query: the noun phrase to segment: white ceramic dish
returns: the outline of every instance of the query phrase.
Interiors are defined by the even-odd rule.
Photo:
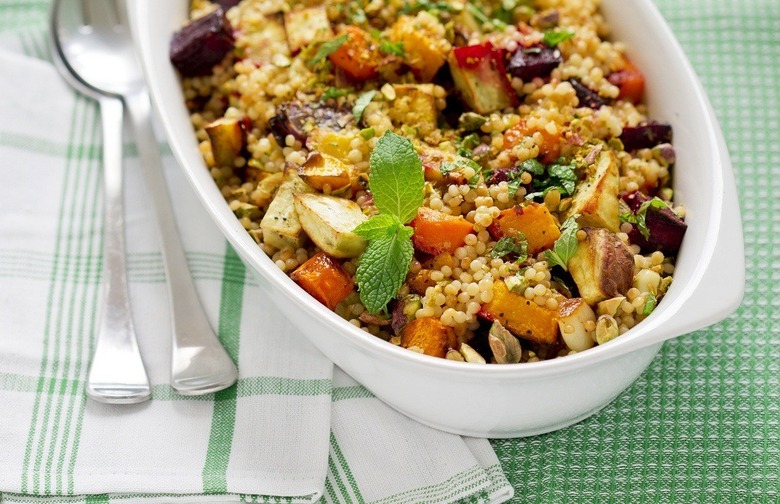
[[[188,0],[135,0],[127,5],[150,90],[173,152],[205,207],[279,308],[328,357],[392,407],[424,423],[446,431],[478,437],[513,437],[533,435],[559,429],[588,417],[607,404],[639,376],[659,350],[663,341],[704,327],[727,317],[740,303],[744,289],[744,254],[741,224],[735,184],[726,146],[715,116],[701,86],[685,56],[659,12],[649,0],[603,0],[603,12],[613,29],[613,38],[626,42],[631,58],[646,75],[648,99],[652,118],[672,123],[678,160],[674,174],[674,187],[677,200],[686,204],[688,229],[676,266],[675,279],[668,293],[650,317],[628,333],[604,345],[561,359],[528,364],[479,366],[433,358],[398,348],[355,328],[312,299],[271,262],[238,223],[214,183],[199,154],[177,76],[168,60],[168,46],[171,35],[187,17]]]

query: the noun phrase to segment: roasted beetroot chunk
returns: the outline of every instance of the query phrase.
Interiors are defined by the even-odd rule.
[[[560,65],[563,61],[560,50],[546,46],[536,46],[528,48],[521,48],[516,51],[510,59],[507,69],[510,74],[525,81],[529,81],[534,78],[539,77],[548,77],[552,71]]]
[[[671,143],[672,139],[672,128],[669,124],[652,121],[648,121],[635,127],[625,127],[620,138],[626,151],[629,151],[646,148],[651,148],[663,143]]]
[[[219,5],[226,10],[240,3],[240,0],[211,0],[215,3]]]
[[[325,106],[314,106],[295,101],[282,104],[277,110],[277,114],[269,120],[269,126],[280,145],[284,146],[287,135],[292,135],[298,140],[305,144],[308,134],[315,126],[339,131],[354,119],[352,114],[346,110]]]
[[[606,101],[595,92],[583,84],[578,80],[574,79],[570,79],[569,82],[575,90],[579,103],[579,107],[587,107],[596,110],[605,105],[606,105]]]
[[[645,216],[645,221],[649,234],[646,239],[635,224],[629,236],[630,243],[639,245],[644,251],[652,251],[659,250],[669,255],[676,255],[680,247],[688,225],[667,207],[661,209],[649,207]],[[640,192],[635,192],[623,195],[623,199],[628,205],[632,212],[636,214],[644,203],[652,199]]]
[[[173,35],[170,45],[169,56],[173,65],[183,76],[188,77],[200,76],[209,74],[214,66],[219,63],[234,46],[234,42],[231,25],[225,16],[221,6],[211,13],[194,20]]]

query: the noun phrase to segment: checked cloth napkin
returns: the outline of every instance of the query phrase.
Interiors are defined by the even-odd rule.
[[[181,397],[168,386],[170,345],[165,276],[133,143],[126,143],[126,217],[130,290],[139,342],[153,388],[152,401],[135,406],[109,406],[86,400],[83,389],[101,305],[101,148],[97,105],[68,89],[52,67],[42,31],[0,41],[0,220],[0,501],[4,503],[187,502],[343,502],[399,504],[417,502],[504,502],[513,492],[488,441],[464,438],[427,428],[395,412],[339,371],[269,305],[267,294],[249,274],[197,201],[169,153],[163,161],[190,267],[207,314],[240,371],[238,385],[209,396]]]

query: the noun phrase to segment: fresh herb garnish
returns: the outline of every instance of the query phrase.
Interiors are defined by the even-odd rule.
[[[577,234],[579,227],[576,220],[579,216],[578,214],[570,217],[564,222],[561,228],[561,235],[556,241],[552,250],[545,250],[544,255],[545,259],[553,266],[558,265],[568,272],[568,262],[576,251],[578,244]]]
[[[577,175],[575,171],[576,166],[573,162],[568,165],[557,163],[548,166],[546,170],[546,177],[541,177],[541,173],[534,178],[533,185],[535,191],[525,196],[527,200],[545,196],[551,189],[556,189],[560,192],[562,196],[568,196],[573,194],[576,187]]]
[[[464,157],[458,157],[451,161],[446,161],[441,164],[439,169],[442,174],[446,175],[455,171],[459,171],[464,168],[468,167],[472,168],[478,176],[482,168],[479,164],[472,160]]]
[[[329,87],[320,97],[320,101],[325,101],[330,99],[334,99],[345,96],[351,92],[353,88],[343,88]]]
[[[555,30],[551,30],[545,31],[543,38],[543,43],[550,47],[554,47],[564,41],[571,39],[575,36],[575,32],[570,30],[560,29]]]
[[[635,214],[629,212],[620,214],[620,218],[621,222],[627,222],[636,225],[644,238],[649,240],[649,230],[646,223],[646,219],[647,213],[651,208],[660,210],[665,209],[670,209],[666,203],[658,197],[654,197],[654,198],[643,203],[639,208]]]
[[[528,159],[519,165],[519,168],[523,171],[529,172],[533,175],[543,175],[545,171],[545,167],[542,163],[535,159]]]
[[[406,54],[402,40],[397,42],[392,42],[386,39],[382,38],[379,43],[379,49],[382,53],[390,55],[398,56],[403,58]]]
[[[348,34],[345,33],[338,37],[329,41],[322,43],[319,47],[313,58],[307,63],[311,67],[320,63],[337,50],[348,41]]]
[[[472,3],[467,5],[468,12],[480,23],[484,25],[489,24],[500,30],[507,28],[508,24],[502,20],[496,18],[492,19],[485,14],[479,6]]]
[[[528,256],[528,240],[522,233],[518,232],[515,236],[505,236],[500,238],[489,254],[491,258],[501,258],[511,254],[517,254],[517,263],[521,263],[527,260]]]
[[[411,239],[413,229],[405,225],[415,217],[424,197],[424,179],[421,160],[408,139],[388,131],[378,142],[370,157],[369,186],[379,213],[356,228],[354,232],[369,241],[366,251],[361,255],[356,273],[361,300],[369,313],[379,313],[393,299],[406,278],[413,254]]]
[[[471,133],[462,139],[459,139],[456,143],[458,150],[458,155],[469,158],[471,158],[473,154],[473,149],[478,146],[481,142],[479,135],[475,133]]]
[[[356,122],[360,121],[365,110],[368,105],[372,100],[377,93],[377,90],[371,90],[362,94],[356,101],[353,108],[352,112]]]
[[[420,0],[412,4],[405,0],[402,12],[404,14],[412,14],[422,10],[429,11],[434,11],[449,12],[453,10],[452,6],[447,2],[442,1]]]
[[[651,314],[656,307],[658,302],[657,298],[653,292],[649,292],[644,303],[642,311],[642,315],[646,316]]]

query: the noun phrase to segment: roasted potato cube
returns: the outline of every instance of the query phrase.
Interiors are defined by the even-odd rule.
[[[560,303],[559,308],[559,316],[558,323],[563,341],[570,350],[578,351],[582,351],[592,347],[595,343],[595,325],[597,320],[596,316],[591,307],[580,298],[571,298]],[[592,322],[592,328],[588,328],[591,324],[586,323]]]
[[[290,50],[293,55],[298,53],[302,48],[313,42],[318,41],[329,40],[333,38],[333,34],[326,10],[324,6],[320,5],[296,10],[285,13],[284,18],[288,44]]]
[[[483,305],[480,314],[483,318],[492,321],[498,321],[513,334],[521,338],[540,343],[550,345],[556,343],[558,338],[557,312],[540,306],[521,295],[511,292],[503,281],[498,280],[493,283],[493,298],[490,302]]]
[[[331,192],[343,189],[351,185],[353,181],[353,175],[350,167],[336,158],[329,155],[316,152],[312,152],[298,171],[300,177],[308,184],[319,191],[323,191],[326,186],[329,186]]]
[[[578,247],[568,263],[569,271],[577,286],[582,297],[588,305],[593,305],[610,298],[624,295],[632,287],[634,268],[634,258],[630,249],[614,234],[602,228],[589,228],[583,228],[586,234],[586,238],[578,243]]]
[[[254,12],[246,12],[237,17],[239,24],[236,31],[241,34],[236,38],[236,48],[239,53],[239,57],[244,57],[259,65],[268,63],[281,56],[290,56],[290,51],[287,40],[287,36],[281,15],[261,15],[253,8],[258,2],[243,2],[238,8]]]
[[[487,229],[495,240],[505,236],[513,236],[520,232],[528,239],[528,253],[534,255],[543,250],[551,248],[560,236],[560,231],[548,209],[543,205],[534,203],[524,206],[516,206],[502,211]]]
[[[324,251],[335,257],[342,258],[350,258],[359,256],[365,249],[367,244],[365,239],[352,232],[356,227],[367,220],[360,207],[355,202],[343,198],[314,194],[294,194],[295,210],[302,227],[311,240]]]
[[[458,347],[458,340],[456,335],[452,328],[443,324],[438,318],[423,318],[413,320],[406,325],[402,332],[401,339],[401,346],[405,348],[416,347],[421,350],[424,354],[441,358],[445,357],[448,349]]]
[[[602,151],[598,156],[595,163],[587,168],[588,174],[585,181],[581,182],[573,196],[572,203],[566,214],[565,218],[577,214],[581,214],[577,222],[582,226],[588,226],[604,228],[614,232],[618,231],[620,225],[618,196],[619,188],[619,171],[616,157],[612,152]]]
[[[274,198],[271,202],[260,224],[263,234],[263,240],[267,245],[281,249],[287,247],[298,248],[303,244],[305,237],[302,227],[294,206],[294,194],[314,192],[297,174],[297,169],[289,164],[285,169],[283,180]]]
[[[235,159],[240,155],[246,144],[246,134],[241,119],[236,119],[221,118],[205,126],[205,130],[210,140],[212,153],[216,165],[223,167],[233,167]]]
[[[446,61],[446,54],[451,50],[451,44],[447,41],[444,27],[435,16],[425,11],[420,11],[415,17],[407,16],[401,16],[390,30],[389,38],[396,42],[402,42],[405,53],[405,61],[412,69],[420,82],[430,82]]]
[[[292,280],[299,284],[302,288],[320,302],[332,310],[354,290],[354,285],[352,279],[342,268],[338,261],[323,252],[319,252],[296,269],[291,275]]]
[[[397,127],[406,126],[418,128],[422,134],[426,134],[434,129],[437,123],[438,111],[436,107],[433,84],[397,84],[393,86],[396,96],[387,114]]]
[[[271,174],[263,172],[264,176],[260,180],[257,185],[257,189],[251,193],[251,202],[259,208],[265,209],[271,202],[274,194],[282,184],[284,176],[283,172],[271,173]]]

